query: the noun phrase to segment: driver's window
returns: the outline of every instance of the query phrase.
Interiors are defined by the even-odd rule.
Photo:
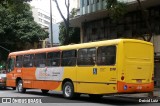
[[[14,67],[14,59],[12,58],[10,58],[8,62],[8,72],[9,72],[13,71]]]

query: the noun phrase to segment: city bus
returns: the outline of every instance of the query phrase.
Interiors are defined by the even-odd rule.
[[[148,93],[153,91],[154,85],[154,80],[153,82],[154,74],[153,68],[154,66],[154,54],[153,47],[152,43],[140,40],[132,39],[115,39],[111,40],[108,40],[93,42],[55,47],[36,49],[14,52],[10,53],[8,57],[8,61],[7,86],[9,87],[16,88],[19,93],[25,93],[27,89],[41,89],[42,93],[48,93],[49,90],[62,91],[65,98],[71,99],[80,95],[81,94],[87,94],[93,98],[99,98],[107,94],[137,93],[141,93],[144,92]]]

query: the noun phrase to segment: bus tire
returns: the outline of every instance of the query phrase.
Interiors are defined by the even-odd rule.
[[[103,95],[97,94],[89,94],[89,97],[92,99],[99,99],[103,97]]]
[[[47,94],[49,91],[50,90],[46,90],[42,89],[41,90],[43,94]]]
[[[74,87],[72,83],[70,82],[65,82],[63,86],[63,96],[68,99],[73,99],[75,95],[74,91]]]
[[[22,80],[19,80],[17,84],[17,91],[20,93],[25,93],[27,91],[25,90],[27,89],[23,88],[23,84]]]

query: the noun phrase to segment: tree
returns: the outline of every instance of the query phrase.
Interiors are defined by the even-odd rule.
[[[146,26],[148,30],[148,37],[147,35],[145,39],[145,36],[142,36],[142,37],[144,40],[149,42],[151,39],[153,35],[152,32],[151,26],[149,20],[149,14],[148,16],[149,13],[147,9],[144,9],[142,5],[140,0],[137,0],[139,7],[141,11],[142,17],[144,19]]]
[[[66,36],[65,35],[66,29],[64,25],[60,24],[59,29],[60,29],[59,38],[61,45],[70,44],[75,43],[79,43],[80,41],[80,29],[78,28],[74,28],[70,27],[69,30],[69,34],[67,43],[66,41]]]
[[[39,42],[39,40],[42,40],[48,37],[48,32],[47,32],[43,29],[35,22],[34,21],[31,10],[29,4],[25,3],[24,1],[31,1],[29,0],[3,0],[3,3],[1,0],[0,9],[0,37],[1,37],[0,41],[0,45],[12,51],[22,50],[25,49],[26,45],[29,44],[33,45],[34,42]],[[19,1],[23,1],[21,4],[17,3]],[[0,56],[5,58],[2,59],[6,59],[6,56]],[[3,53],[7,53],[6,51]],[[20,7],[22,6],[23,8]],[[2,50],[1,48],[0,50]],[[19,7],[21,8],[18,8]]]
[[[69,10],[70,4],[70,0],[65,0],[65,4],[67,11],[67,18],[65,18],[61,11],[58,3],[57,0],[54,0],[56,4],[58,10],[65,24],[65,29],[66,27],[65,33],[64,33],[66,37],[64,44],[69,44]]]
[[[127,4],[119,1],[117,0],[106,0],[107,4],[107,7],[106,7],[109,11],[110,17],[115,20],[119,19],[119,18],[124,16],[126,13],[127,12],[126,9]],[[145,22],[145,26],[146,24],[148,34],[147,35],[149,36],[143,35],[138,35],[144,39],[142,40],[149,41],[150,41],[153,35],[152,33],[151,24],[150,26],[149,19],[148,10],[143,8],[142,4],[140,0],[137,0],[138,5],[141,12],[141,16],[144,20]]]
[[[60,31],[59,36],[59,38],[61,45],[69,44],[74,43],[79,43],[80,41],[80,28],[70,27],[69,28],[69,34],[67,37],[65,34],[66,30],[65,26],[61,23],[59,27]],[[76,10],[77,9],[73,8],[70,13],[69,16],[70,18],[74,18],[76,14]]]
[[[12,11],[17,12],[21,12],[19,11],[23,10],[24,6],[25,8],[25,3],[28,2],[33,1],[31,0],[1,0],[0,3],[2,5],[6,7],[7,5],[7,9],[8,8]]]
[[[126,3],[118,1],[119,0],[106,0],[107,3],[106,8],[107,10],[108,8],[109,14],[111,18],[112,19],[116,21],[117,20],[125,15],[127,11],[126,10]]]

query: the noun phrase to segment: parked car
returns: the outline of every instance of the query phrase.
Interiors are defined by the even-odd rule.
[[[5,89],[6,87],[6,74],[3,70],[1,74],[0,72],[0,88],[1,88]]]

